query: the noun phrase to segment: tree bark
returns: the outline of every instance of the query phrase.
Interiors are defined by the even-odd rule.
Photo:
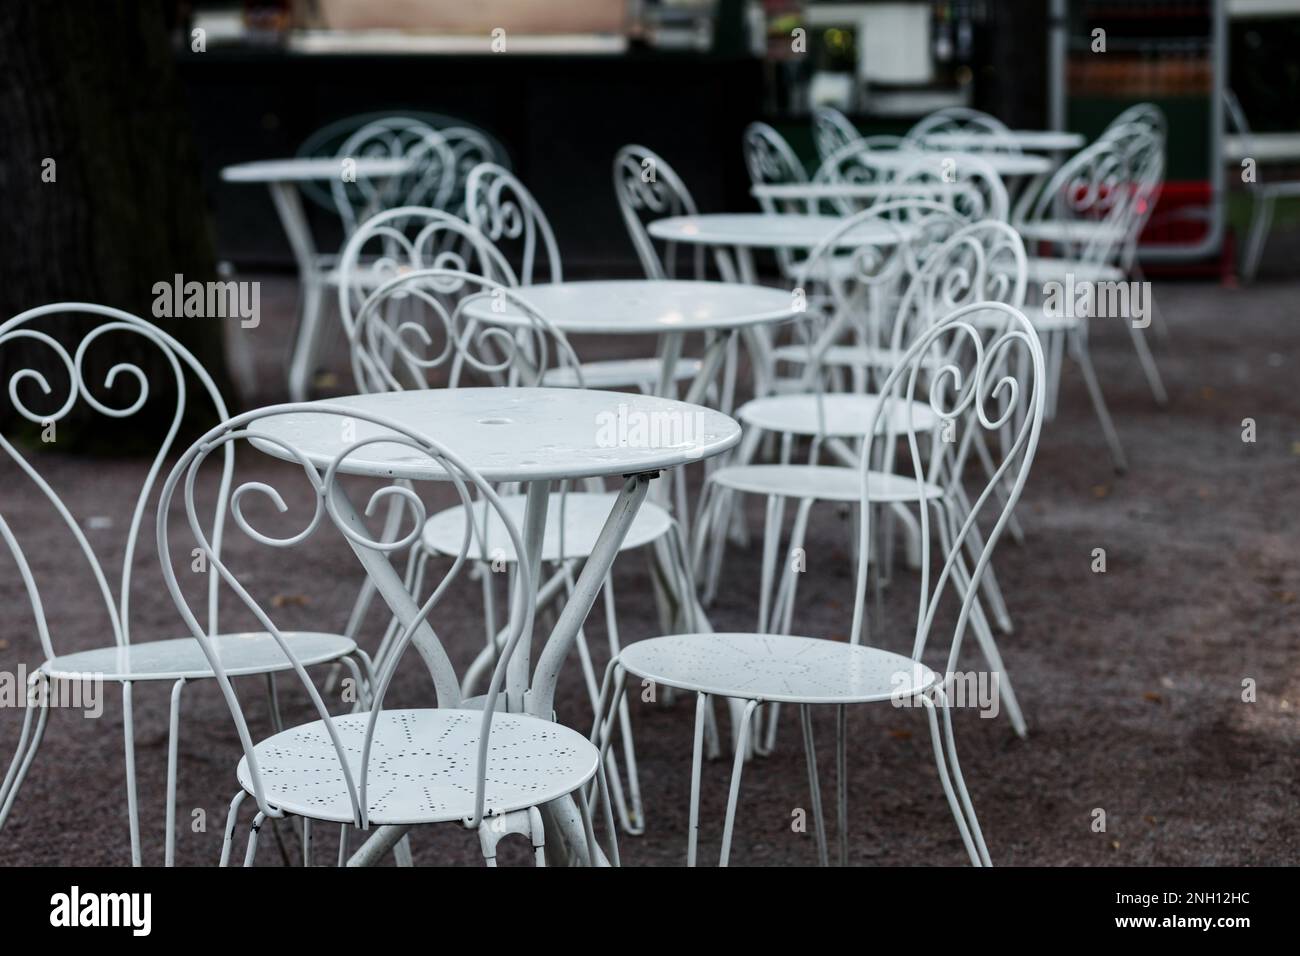
[[[0,322],[30,307],[58,301],[85,301],[117,307],[157,324],[186,345],[213,376],[224,395],[230,395],[222,347],[225,319],[153,317],[154,285],[181,273],[188,282],[216,279],[212,235],[200,183],[185,100],[173,66],[172,5],[158,0],[60,1],[0,4],[0,198]],[[60,424],[59,447],[107,439],[115,448],[146,431],[141,418],[170,418],[176,406],[172,375],[155,348],[122,334],[87,353],[86,386],[99,390],[109,367],[124,360],[140,365],[152,383],[149,407],[117,429],[83,405]],[[20,340],[0,348],[0,424],[8,431],[15,417],[6,394],[12,374],[28,366],[49,372],[54,393],[45,404],[66,396],[66,377],[47,350]],[[88,323],[64,319],[38,326],[74,345]],[[113,389],[95,394],[131,402],[135,385],[125,379]],[[37,389],[29,383],[20,394],[33,409],[43,409]],[[206,401],[196,400],[192,407],[211,421]]]

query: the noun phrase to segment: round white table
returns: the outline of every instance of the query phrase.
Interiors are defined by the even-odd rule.
[[[898,191],[898,186],[888,181],[869,182],[835,181],[764,183],[754,185],[750,192],[755,198],[779,201],[829,201],[838,199],[861,200],[873,200],[890,193]],[[943,191],[937,184],[916,183],[909,185],[908,195],[942,195]]]
[[[248,162],[224,167],[221,172],[221,178],[226,181],[240,183],[293,183],[331,180],[354,174],[358,178],[382,178],[400,174],[409,170],[414,162],[407,158],[359,158],[348,160],[340,158],[323,157],[319,158],[291,158]]]
[[[773,249],[788,276],[795,266],[788,256],[791,249],[812,250],[845,225],[842,216],[765,213],[738,213],[670,217],[650,222],[646,229],[653,238],[687,244],[698,244],[732,249],[738,275],[723,277],[749,285],[758,285],[753,253],[755,249]],[[857,248],[863,245],[891,245],[909,237],[909,228],[896,223],[867,221],[843,232],[834,241],[836,248]],[[770,342],[762,328],[755,328],[744,339],[751,352],[757,394],[766,394],[773,370]]]
[[[647,225],[648,234],[656,238],[673,242],[733,247],[738,250],[765,249],[814,248],[834,230],[843,225],[843,219],[839,216],[762,213],[724,213],[673,217],[653,221]],[[850,248],[868,244],[888,245],[898,241],[900,234],[898,229],[876,222],[866,222],[844,233],[836,241],[837,247]]]
[[[873,165],[895,172],[908,168],[929,157],[933,157],[935,161],[954,160],[959,166],[964,158],[972,158],[984,161],[1002,178],[1025,177],[1037,176],[1050,172],[1053,167],[1053,161],[1046,156],[1020,153],[904,149],[871,151],[870,158]]]
[[[699,403],[716,375],[732,336],[755,327],[777,323],[799,316],[793,296],[786,291],[751,284],[667,279],[633,279],[551,283],[519,287],[518,294],[565,335],[660,335],[658,395],[669,395],[685,334],[695,332],[711,334],[711,340],[684,400]],[[466,317],[480,322],[508,326],[526,325],[530,321],[512,301],[496,312],[488,295],[469,301],[463,310]]]
[[[410,171],[415,161],[404,157],[350,158],[295,158],[258,161],[227,166],[220,171],[223,181],[242,184],[259,183],[269,187],[273,203],[293,253],[303,290],[300,303],[300,318],[291,351],[288,375],[289,396],[296,402],[305,399],[316,353],[320,330],[321,298],[327,270],[316,248],[298,190],[300,183],[315,181],[381,180]]]
[[[1036,152],[1048,152],[1071,151],[1081,148],[1086,141],[1082,134],[1066,131],[1036,130],[1011,130],[1004,134],[967,131],[936,132],[924,137],[927,143],[942,149],[971,150],[980,151],[1008,144],[1025,151]]]
[[[521,640],[508,668],[506,700],[508,709],[551,720],[558,676],[650,486],[659,472],[726,452],[740,442],[741,428],[733,418],[707,408],[660,397],[581,389],[531,388],[459,388],[356,395],[310,403],[318,406],[378,415],[439,441],[490,482],[523,482],[527,493],[523,529],[528,567],[540,571],[543,530],[553,481],[600,477],[622,477],[624,485],[532,670],[530,639]],[[337,415],[297,412],[257,420],[248,427],[252,444],[274,457],[293,461],[293,456],[274,441],[259,441],[259,435],[287,442],[320,469],[326,468],[352,443],[387,433],[385,427],[357,418],[345,442]],[[359,449],[340,464],[339,473],[414,481],[446,481],[450,477],[438,464],[406,445],[377,443]],[[384,553],[353,543],[352,547],[372,581],[404,628],[419,616],[419,606]],[[413,640],[430,669],[441,707],[460,703],[459,684],[447,656],[426,620],[418,626]],[[383,827],[352,857],[355,864],[374,863],[400,840],[407,828]],[[371,537],[341,483],[334,481],[329,492],[339,519]],[[585,846],[581,821],[571,802],[554,816],[562,820],[560,836],[571,846]]]

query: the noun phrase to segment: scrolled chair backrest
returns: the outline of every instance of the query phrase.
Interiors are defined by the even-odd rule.
[[[517,250],[515,273],[522,284],[562,281],[562,267],[559,250],[551,225],[534,197],[518,178],[504,168],[494,163],[482,163],[472,169],[466,181],[465,206],[467,220],[493,243],[506,250]]]
[[[422,122],[405,117],[388,117],[370,122],[353,132],[340,146],[338,155],[341,160],[356,160],[372,158],[409,160],[411,166],[401,173],[379,179],[360,176],[353,178],[336,177],[330,185],[337,211],[343,222],[345,235],[350,235],[361,221],[376,212],[396,206],[424,206],[442,209],[452,205],[457,177],[455,154],[440,132]]]
[[[947,674],[955,671],[965,629],[979,590],[978,582],[1022,492],[1038,444],[1043,417],[1045,388],[1043,351],[1033,325],[1018,308],[1003,302],[972,302],[939,319],[912,342],[884,382],[867,424],[861,460],[860,556],[850,641],[858,644],[867,639],[866,598],[871,536],[872,501],[868,477],[882,447],[889,449],[905,441],[908,453],[895,471],[916,482],[919,501],[926,501],[925,486],[936,472],[950,444],[931,440],[928,456],[921,453],[918,405],[961,429],[957,443],[968,443],[973,432],[1011,430],[989,479],[966,512],[943,511],[948,520],[938,522],[943,561],[932,583],[930,553],[932,534],[930,507],[919,507],[920,591],[912,657],[920,661],[949,584],[963,591],[949,652]],[[1008,372],[1017,349],[1028,359],[1028,372],[1019,377]],[[986,507],[997,515],[986,536],[975,525]],[[968,547],[979,552],[973,568],[965,566]],[[924,400],[917,389],[922,380],[928,381]],[[937,353],[942,357],[936,369],[930,358]]]
[[[948,205],[930,200],[910,198],[880,203],[844,219],[814,247],[797,268],[793,279],[795,295],[800,296],[805,308],[805,318],[793,327],[808,349],[803,366],[803,387],[820,395],[823,385],[822,362],[830,348],[852,334],[869,342],[882,342],[886,331],[871,324],[880,316],[871,307],[873,298],[877,306],[890,301],[921,269],[929,253],[966,222]],[[864,233],[861,242],[851,242],[856,232]]]
[[[16,427],[24,421],[52,438],[56,448],[59,426],[66,427],[80,404],[109,419],[128,420],[150,407],[165,413],[159,427],[163,434],[131,509],[116,592],[71,507],[19,449],[20,442],[0,432],[0,448],[46,499],[72,537],[95,582],[95,590],[107,614],[114,643],[122,647],[130,643],[130,601],[139,534],[160,473],[185,419],[189,378],[195,379],[217,418],[225,418],[228,412],[214,380],[190,351],[160,327],[122,310],[84,302],[58,302],[30,309],[0,323],[0,366],[8,377],[2,392],[9,402],[0,419]],[[0,505],[0,534],[15,560],[36,619],[37,632],[46,658],[55,656],[38,583],[14,530]],[[216,516],[209,530],[214,549],[220,550],[224,524],[221,504],[228,493],[233,457],[225,455]],[[210,574],[206,625],[211,633],[217,632],[217,578]],[[45,352],[45,361],[11,371],[13,353],[20,347],[26,360]],[[88,381],[87,375],[105,368],[103,382]],[[144,361],[150,352],[157,353],[153,362]]]
[[[1133,179],[1132,190],[1125,227],[1124,256],[1127,264],[1131,264],[1140,235],[1153,213],[1163,189],[1164,180],[1166,143],[1163,133],[1153,126],[1142,122],[1134,122],[1122,125],[1113,125],[1104,133],[1102,138],[1116,145],[1122,152]]]
[[[698,208],[687,187],[670,164],[652,150],[639,145],[629,144],[618,150],[613,161],[613,182],[617,201],[629,235],[646,276],[653,279],[677,278],[677,243],[666,242],[661,256],[646,228],[646,222],[669,217],[698,215]],[[705,248],[701,245],[694,245],[691,250],[693,278],[706,279]]]
[[[827,106],[820,106],[812,111],[812,133],[819,160],[823,163],[830,157],[846,146],[862,138],[857,128],[840,110]]]
[[[875,135],[856,138],[823,157],[811,180],[813,184],[874,185],[884,184],[893,177],[893,171],[874,161],[874,154],[896,150],[902,142],[901,138],[887,135]],[[863,198],[836,196],[827,202],[833,209],[843,215],[849,215],[868,206],[881,197],[870,196]]]
[[[456,269],[426,268],[395,275],[374,289],[356,312],[349,342],[354,375],[362,391],[375,392],[434,387],[431,374],[445,369],[447,387],[459,387],[467,375],[479,375],[493,384],[539,386],[547,372],[563,368],[579,387],[584,387],[580,363],[566,336],[529,302],[525,293],[476,273]],[[393,303],[402,308],[393,320]]]
[[[380,212],[363,222],[343,247],[337,263],[339,311],[345,331],[351,340],[357,310],[374,289],[395,276],[427,268],[442,268],[478,273],[507,285],[518,285],[515,273],[501,252],[479,230],[448,212],[423,207],[405,206]]]
[[[1007,221],[1009,213],[1009,198],[1002,179],[989,163],[975,154],[949,155],[933,153],[916,157],[916,161],[898,169],[890,184],[891,190],[887,198],[907,196],[910,187],[925,191],[917,194],[946,202],[968,221],[987,219]]]
[[[483,534],[477,518],[489,508],[518,553],[524,553],[521,534],[493,488],[470,464],[441,442],[388,417],[340,404],[291,403],[254,410],[233,417],[208,431],[181,454],[161,489],[156,536],[164,582],[179,612],[209,663],[231,712],[244,751],[258,808],[268,816],[281,817],[282,811],[269,802],[248,723],[219,652],[194,615],[179,584],[172,556],[172,501],[179,491],[190,538],[179,551],[188,558],[191,542],[203,552],[220,581],[274,639],[306,691],[330,741],[342,775],[357,828],[369,827],[370,802],[367,788],[374,733],[386,695],[405,650],[418,638],[422,652],[437,648],[437,660],[448,661],[445,646],[429,619],[471,558],[470,547]],[[290,533],[268,533],[253,526],[248,513],[252,499],[262,497],[282,514],[290,509],[279,489],[261,479],[240,483],[228,497],[233,524],[256,544],[279,549],[318,545],[325,528],[333,528],[354,552],[371,551],[380,560],[418,540],[424,523],[425,507],[416,492],[395,481],[371,493],[365,513],[370,514],[385,498],[399,497],[410,510],[412,528],[391,540],[372,538],[364,524],[356,522],[340,475],[348,473],[349,462],[383,445],[390,457],[394,446],[405,446],[401,460],[405,468],[420,462],[454,489],[464,508],[464,528],[460,550],[442,579],[404,627],[373,684],[362,752],[356,770],[322,695],[264,601],[252,594],[253,578],[237,576],[196,517],[195,492],[203,466],[214,453],[245,441],[271,456],[285,460],[305,478],[311,516]],[[496,662],[482,714],[476,764],[475,827],[485,814],[486,764],[496,706],[507,666],[519,641],[532,627],[531,571],[525,562],[518,567],[506,641]],[[301,436],[302,416],[338,419],[338,450],[326,449]],[[437,680],[440,707],[460,705],[455,679]],[[313,433],[334,432],[330,425]]]
[[[1028,222],[1054,222],[1062,225],[1064,234],[1060,245],[1066,258],[1089,262],[1102,262],[1113,258],[1121,246],[1133,198],[1132,173],[1126,152],[1120,144],[1109,140],[1099,140],[1077,153],[1063,164],[1033,197],[1025,217]],[[1081,229],[1072,237],[1068,225],[1073,222],[1107,226],[1107,229]]]
[[[501,149],[482,131],[466,126],[459,125],[440,129],[440,134],[452,152],[454,175],[452,187],[452,198],[455,207],[450,210],[463,218],[465,211],[465,191],[469,175],[475,167],[484,163],[493,163],[508,169],[509,165]]]
[[[899,355],[938,318],[975,302],[997,302],[1019,309],[1023,307],[1027,292],[1027,261],[1023,241],[1017,231],[1001,220],[988,219],[961,225],[936,247],[931,246],[912,276],[895,315],[891,332],[890,349]]]
[[[808,182],[808,177],[803,164],[783,136],[769,124],[753,121],[744,131],[742,141],[745,162],[752,186]],[[778,202],[759,196],[759,205],[767,212],[812,212],[815,205],[804,202]]]
[[[453,196],[459,213],[463,197],[463,178],[477,162],[495,162],[509,169],[509,159],[502,145],[486,132],[453,117],[422,111],[404,111],[400,113],[373,112],[345,117],[320,127],[303,140],[295,154],[301,158],[341,158],[342,145],[358,131],[377,122],[394,122],[413,126],[418,124],[440,133],[456,157],[460,176]],[[334,213],[338,212],[329,183],[312,180],[301,183],[301,192],[314,203]]]
[[[1162,138],[1167,137],[1167,119],[1164,113],[1156,104],[1148,102],[1142,102],[1127,108],[1114,118],[1103,133],[1101,138],[1105,138],[1114,131],[1133,124],[1143,125],[1155,132]]]
[[[1011,139],[1008,127],[995,117],[984,112],[966,107],[948,107],[930,114],[914,125],[904,138],[916,148],[926,149],[943,148],[942,144],[933,144],[928,140],[936,134],[959,133],[970,133],[977,137],[971,148],[978,150],[1019,153],[1021,148]]]

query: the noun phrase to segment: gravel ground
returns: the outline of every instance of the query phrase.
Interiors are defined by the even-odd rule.
[[[1016,739],[1004,715],[988,721],[965,709],[955,716],[962,763],[995,864],[1010,865],[1293,864],[1300,861],[1300,820],[1295,811],[1300,765],[1300,614],[1295,477],[1300,458],[1300,335],[1293,315],[1300,283],[1271,283],[1237,291],[1206,283],[1163,282],[1154,293],[1172,334],[1155,348],[1172,397],[1167,411],[1154,407],[1122,331],[1099,329],[1092,350],[1132,465],[1127,477],[1115,477],[1077,374],[1067,367],[1059,415],[1048,427],[1019,512],[1028,532],[1024,546],[1004,542],[994,562],[1017,627],[999,643],[1031,728],[1027,740]],[[128,862],[120,701],[110,690],[101,720],[55,710],[43,748],[0,839],[0,864],[120,865]],[[935,777],[923,715],[876,705],[849,711],[851,863],[960,865],[966,858]],[[212,684],[188,687],[182,724],[178,863],[215,863],[240,750],[228,712]],[[648,823],[645,836],[620,840],[626,864],[675,866],[684,860],[693,700],[633,705]],[[800,865],[815,862],[814,842],[791,822],[809,803],[796,714],[785,709],[776,753],[747,767],[732,860],[741,865]],[[56,647],[64,651],[110,642],[107,620],[67,538],[31,486],[17,476],[4,482],[3,511],[26,546],[41,583]],[[229,544],[232,565],[252,571],[256,593],[279,601],[283,627],[341,628],[359,571],[341,542],[328,536],[287,562],[235,534]],[[120,558],[127,500],[144,473],[140,460],[76,460],[52,455],[40,464],[66,496],[107,565]],[[808,568],[799,595],[799,630],[841,638],[848,630],[853,592],[841,515],[814,510]],[[137,758],[146,860],[162,861],[168,686],[156,683],[136,690]],[[39,646],[20,584],[7,557],[0,561],[0,669],[39,663]],[[758,551],[731,546],[712,623],[720,630],[753,628]],[[131,608],[135,640],[179,636],[177,613],[159,584],[152,548],[143,549]],[[287,283],[272,279],[263,290],[265,322],[253,342],[263,401],[275,398],[288,308]],[[643,558],[628,553],[615,569],[625,640],[650,635],[654,612]],[[460,667],[482,640],[477,588],[467,588],[438,621]],[[421,831],[412,840],[417,863],[476,863],[476,837],[450,824]],[[701,858],[717,859],[730,762],[707,764],[702,809]],[[902,575],[889,592],[876,643],[904,652],[914,580]],[[390,700],[399,706],[432,702],[427,676],[413,654]],[[581,728],[589,719],[575,661],[563,680],[561,719]],[[833,714],[814,716],[826,786],[832,775]],[[6,761],[17,739],[23,711],[0,707],[0,751]],[[275,466],[247,455],[241,474],[291,484]],[[255,734],[269,726],[262,693],[244,685]],[[587,630],[599,667],[603,665],[604,619],[597,609]],[[288,693],[290,721],[307,719],[304,695]],[[1107,572],[1090,571],[1094,548],[1106,549]],[[527,861],[523,846],[502,850],[502,863]],[[1257,422],[1257,442],[1242,442],[1242,419]],[[328,860],[334,837],[321,832],[319,860]],[[278,864],[274,841],[267,841],[258,860]],[[373,615],[364,642],[373,647],[381,621]],[[1247,678],[1257,687],[1254,702],[1242,701]],[[1096,810],[1105,810],[1105,832],[1095,831]]]

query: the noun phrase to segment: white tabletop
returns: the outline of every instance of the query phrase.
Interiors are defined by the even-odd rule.
[[[703,281],[638,279],[552,283],[519,287],[518,294],[561,331],[574,334],[654,334],[718,330],[783,321],[799,314],[788,291],[753,285]],[[465,305],[465,316],[500,325],[521,325],[529,321],[513,302],[506,302],[504,311],[494,313],[489,296],[481,296]]]
[[[331,180],[341,177],[344,171],[343,158],[330,157],[326,158],[297,158],[257,161],[228,166],[221,170],[222,179],[229,182],[248,183],[294,182],[316,180]],[[359,178],[378,178],[395,175],[408,171],[413,166],[413,160],[405,157],[386,158],[382,157],[359,157],[353,160],[355,166],[351,170]]]
[[[1045,152],[1076,150],[1084,145],[1086,139],[1082,134],[1065,131],[1035,130],[1011,130],[1004,134],[995,134],[971,131],[936,132],[925,137],[926,142],[942,148],[955,149],[982,149],[999,142],[1011,144],[1023,150]]]
[[[934,157],[936,162],[952,158],[959,166],[964,158],[973,158],[983,160],[1000,176],[1004,177],[1037,175],[1048,172],[1054,167],[1050,158],[1041,155],[989,151],[983,152],[958,152],[934,150],[900,149],[896,150],[876,150],[869,153],[869,162],[882,168],[898,171],[910,167],[926,157]]]
[[[888,181],[868,182],[846,182],[820,181],[800,183],[771,183],[757,184],[751,187],[751,194],[757,198],[780,200],[861,199],[874,199],[891,194],[924,195],[941,196],[952,184],[909,183],[905,190],[897,184]]]
[[[647,230],[652,237],[675,242],[753,248],[814,248],[834,230],[844,225],[844,218],[827,215],[789,215],[769,213],[743,213],[739,214],[710,214],[666,218],[649,223]],[[874,221],[862,223],[841,235],[835,244],[840,247],[856,247],[868,244],[886,245],[895,243],[906,234],[897,227]]]
[[[1088,220],[1044,220],[1018,223],[1015,227],[1023,239],[1056,243],[1119,242],[1124,238],[1126,232],[1118,226],[1108,222]]]
[[[719,454],[738,444],[742,432],[736,420],[706,407],[640,394],[564,388],[456,388],[357,395],[317,401],[312,405],[371,413],[385,417],[441,443],[490,482],[621,476],[669,468]],[[340,416],[303,412],[270,417],[253,422],[248,431],[287,441],[323,471],[350,443],[386,433],[387,429],[357,418],[345,444]],[[416,480],[446,480],[448,474],[426,456],[405,445],[376,443],[352,453],[340,470],[349,474]],[[288,458],[283,448],[251,439],[255,445],[275,457]]]

